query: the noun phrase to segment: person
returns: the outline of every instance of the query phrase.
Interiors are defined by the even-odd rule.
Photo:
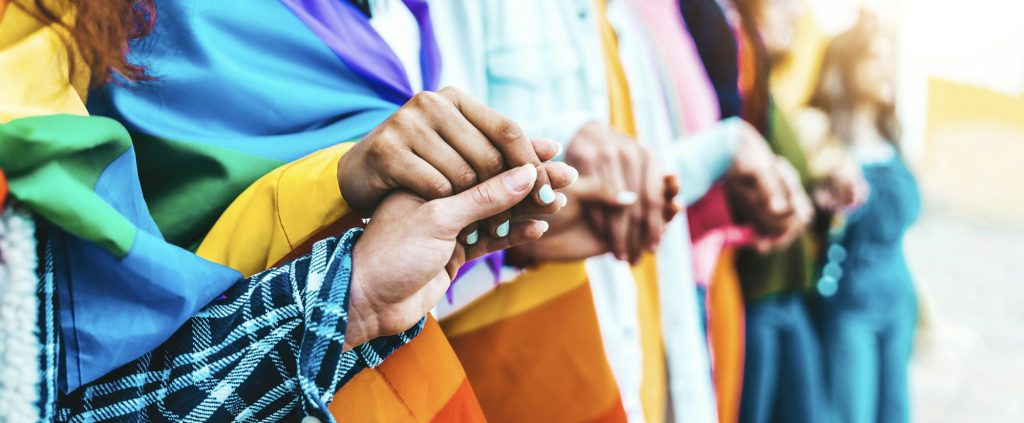
[[[752,242],[765,251],[785,244],[787,233],[802,225],[789,208],[794,204],[792,180],[785,177],[787,162],[776,157],[760,134],[750,125],[736,117],[720,121],[714,91],[701,63],[677,3],[673,1],[629,1],[635,20],[625,16],[614,19],[621,44],[621,52],[629,81],[638,123],[642,123],[641,139],[652,144],[660,157],[673,156],[672,166],[688,184],[682,195],[688,204],[689,234],[681,236],[693,240],[692,254],[699,293],[706,291],[723,247]],[[684,358],[707,354],[707,349],[678,354],[667,363],[675,375],[672,380],[673,410],[684,418],[702,421],[714,420],[716,414],[714,401],[698,401],[701,385],[708,386],[710,371],[690,363],[691,370],[683,371]],[[729,217],[739,210],[753,215],[751,227],[740,228]],[[675,134],[665,134],[650,117],[666,114]],[[684,292],[676,291],[670,300],[663,300],[665,309],[677,309]],[[679,329],[665,332],[667,346],[670,339],[684,337]],[[704,322],[690,334],[701,340],[707,320],[703,315]],[[723,318],[720,310],[715,309],[714,326],[720,326]],[[775,210],[770,204],[777,197],[785,208]],[[730,205],[724,192],[737,193]],[[658,264],[667,267],[679,266],[666,260]],[[678,270],[665,269],[667,275],[680,274]],[[670,292],[671,285],[663,284],[662,292]],[[685,258],[692,255],[687,249],[681,249]],[[707,386],[705,395],[711,395],[711,388]]]
[[[646,407],[637,394],[646,376],[641,368],[627,377],[619,369],[646,366],[637,355],[660,351],[657,328],[640,326],[640,310],[649,324],[658,319],[652,262],[641,260],[637,272],[629,266],[660,244],[666,224],[673,217],[671,180],[665,181],[657,161],[629,133],[628,128],[609,119],[618,103],[610,102],[601,40],[601,13],[588,1],[550,2],[431,0],[442,53],[446,63],[443,79],[461,87],[521,123],[531,132],[557,140],[565,146],[564,160],[580,170],[580,181],[567,193],[571,201],[564,213],[552,217],[550,235],[544,242],[509,251],[510,264],[526,265],[526,270],[505,280],[496,290],[455,285],[453,312],[441,322],[466,367],[490,421],[517,421],[530,418],[568,421],[627,418],[660,407]],[[538,356],[531,345],[545,344],[545,354]],[[649,370],[662,369],[657,360],[650,360]],[[651,380],[651,392],[659,392],[657,380]],[[654,340],[641,349],[641,337]]]
[[[160,389],[145,402],[137,400],[152,386],[135,386],[125,391],[93,390],[97,386],[119,386],[125,379],[105,385],[96,379],[131,361],[118,371],[164,365],[151,363],[146,354],[161,344],[157,353],[180,357],[190,346],[228,353],[224,369],[253,378],[231,378],[231,385],[215,384],[223,375],[203,374],[205,382],[180,395],[213,404],[199,412],[238,414],[238,395],[258,395],[271,384],[255,386],[252,381],[268,374],[282,383],[274,391],[290,401],[252,406],[251,413],[310,414],[327,419],[325,404],[340,384],[365,365],[374,366],[421,331],[423,314],[442,295],[446,281],[464,260],[538,236],[547,225],[530,219],[531,214],[555,211],[561,206],[537,197],[541,188],[560,189],[575,179],[576,172],[563,164],[542,164],[558,151],[549,143],[518,137],[501,140],[503,152],[517,151],[518,160],[502,154],[502,162],[528,161],[511,172],[514,177],[475,178],[450,201],[432,202],[399,192],[423,190],[395,174],[435,183],[433,197],[454,193],[453,184],[426,160],[411,170],[381,159],[380,150],[398,154],[412,148],[410,132],[448,131],[448,124],[473,126],[483,133],[508,135],[518,129],[513,123],[451,90],[422,96],[399,109],[366,140],[362,164],[342,165],[339,158],[352,144],[319,149],[296,138],[287,148],[262,142],[265,155],[281,160],[240,164],[229,147],[243,149],[237,137],[225,146],[175,144],[177,156],[136,154],[136,146],[161,146],[158,142],[134,144],[120,125],[106,118],[85,117],[86,86],[104,82],[111,75],[134,88],[151,73],[121,58],[129,38],[143,34],[155,11],[150,3],[124,2],[121,26],[100,26],[108,11],[87,2],[64,5],[16,2],[3,15],[3,35],[14,35],[0,44],[0,61],[7,75],[1,108],[3,168],[11,179],[12,197],[47,221],[43,310],[46,360],[45,404],[62,395],[60,419],[83,415],[101,416],[112,408],[92,408],[107,400],[124,413],[152,413],[168,404],[170,391]],[[278,331],[230,345],[213,345],[211,339],[182,328],[197,325],[204,334],[213,328],[208,315],[192,317],[209,303],[218,313],[217,331],[239,330],[256,307],[274,317],[265,322]],[[429,275],[394,273],[394,263],[381,258],[411,229],[445,258],[421,255],[423,266],[402,265],[413,272],[437,270]],[[355,249],[358,230],[339,229],[350,207],[346,198],[376,219]],[[465,231],[475,221],[510,215],[515,207],[522,213],[472,242]],[[177,165],[176,177],[153,189],[146,181],[164,164]],[[434,107],[444,98],[458,104],[461,119],[436,119],[437,114],[455,109]],[[502,153],[482,135],[468,142],[489,154]],[[277,302],[257,306],[248,295],[217,296],[257,291]],[[294,373],[266,366],[269,358],[292,360]],[[288,314],[304,296],[309,318]],[[495,213],[467,215],[495,202],[503,203]],[[239,279],[277,264],[289,263],[257,278]],[[262,283],[284,277],[309,283],[288,285]],[[325,364],[322,355],[331,349],[348,352]],[[315,255],[289,262],[295,256],[316,243]],[[112,28],[108,38],[88,36],[99,28]],[[345,189],[351,178],[367,178],[361,186]],[[187,219],[166,212],[176,203]],[[373,164],[375,173],[346,171]],[[344,233],[341,239],[318,242],[324,235]],[[238,350],[256,351],[239,364]],[[244,189],[236,198],[213,195]],[[162,237],[167,227],[181,245]],[[248,343],[260,341],[265,348],[246,349]],[[399,210],[392,219],[377,210]],[[232,396],[231,405],[217,404],[225,395]],[[199,244],[195,255],[186,249],[192,241]],[[151,212],[141,194],[156,203]],[[198,162],[191,174],[179,171]],[[320,358],[300,359],[300,351]],[[458,237],[462,244],[445,248]],[[390,223],[409,220],[414,226]],[[334,275],[328,284],[322,273]],[[52,419],[50,407],[41,411]]]
[[[818,301],[819,324],[826,372],[826,392],[838,422],[909,422],[908,364],[913,344],[917,313],[915,292],[902,247],[903,236],[920,212],[921,200],[915,180],[899,152],[899,131],[894,99],[894,41],[873,15],[863,12],[854,26],[831,41],[826,51],[818,81],[802,122],[818,122],[811,128],[824,128],[814,140],[820,150],[837,150],[858,164],[869,188],[868,201],[856,208],[838,208],[832,199],[844,195],[840,192],[822,196],[819,206],[844,223],[834,225],[825,253],[825,266],[817,286],[822,295]]]

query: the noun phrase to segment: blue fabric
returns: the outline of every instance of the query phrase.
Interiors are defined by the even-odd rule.
[[[339,238],[329,238],[314,244],[311,253],[282,266],[242,280],[225,293],[225,298],[202,309],[160,347],[136,360],[60,399],[57,421],[93,421],[100,420],[201,422],[212,421],[298,421],[309,414],[323,421],[333,421],[326,405],[337,391],[361,369],[375,366],[422,331],[424,319],[404,333],[374,340],[343,353],[343,348],[348,320],[349,285],[352,268],[351,251],[362,229],[352,229]]]
[[[825,354],[827,389],[839,422],[908,422],[910,418],[909,408],[908,369],[917,317],[917,304],[911,277],[903,254],[902,243],[904,234],[917,217],[921,206],[919,193],[914,178],[898,156],[894,156],[890,161],[863,166],[863,172],[870,188],[870,198],[849,220],[842,246],[847,253],[836,295],[820,300],[819,307],[822,346]]]
[[[722,9],[717,0],[679,0],[680,10],[697,48],[703,64],[715,89],[719,104],[721,117],[726,118],[740,115],[742,102],[739,90],[738,45],[733,31]]]
[[[158,19],[151,35],[133,44],[129,60],[144,65],[157,80],[138,84],[110,84],[90,99],[90,113],[110,116],[125,124],[129,130],[163,138],[217,146],[262,158],[289,162],[322,148],[362,137],[396,110],[402,104],[380,98],[367,81],[357,75],[285,5],[278,1],[259,1],[229,0],[203,3],[157,0]]]
[[[100,246],[52,228],[49,235],[56,245],[55,281],[60,307],[60,326],[64,341],[64,370],[60,383],[62,390],[68,392],[136,358],[159,345],[188,318],[241,278],[241,274],[230,268],[202,259],[187,251],[164,241],[150,215],[142,196],[133,149],[129,149],[106,167],[95,184],[95,192],[121,214],[138,227],[132,247],[127,256],[119,258]]]
[[[821,367],[820,348],[802,294],[778,294],[758,301],[746,307],[746,347],[743,384],[740,408],[740,423],[776,422],[797,423],[820,423],[827,417]]]
[[[90,96],[89,112],[113,117],[130,129],[134,142],[165,146],[161,156],[144,157],[142,165],[167,160],[176,164],[165,169],[170,173],[148,176],[161,182],[177,178],[240,188],[217,198],[188,197],[192,185],[181,183],[178,192],[145,192],[166,208],[204,210],[201,215],[188,221],[188,238],[175,239],[187,249],[197,236],[201,237],[236,194],[261,175],[220,164],[208,151],[244,153],[253,161],[264,159],[283,164],[340,142],[360,138],[390,115],[400,105],[380,98],[364,79],[353,73],[294,13],[278,1],[255,2],[236,0],[203,3],[157,0],[157,21],[151,35],[132,44],[128,60],[145,66],[156,80],[135,84],[110,84]],[[144,202],[133,151],[106,169],[95,189],[140,228],[129,254],[121,260],[82,240],[55,234],[59,245],[57,271],[67,356],[65,389],[70,391],[146,353],[168,338],[189,317],[242,277],[237,271],[205,261],[164,240]],[[194,174],[201,165],[212,174]],[[193,210],[180,210],[183,216],[194,217]],[[272,169],[260,162],[259,170]],[[204,151],[193,146],[214,147]],[[164,201],[175,195],[178,201]]]

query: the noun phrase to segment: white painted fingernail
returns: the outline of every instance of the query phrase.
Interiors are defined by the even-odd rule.
[[[507,237],[510,231],[510,221],[506,220],[505,222],[499,225],[496,229],[496,235],[499,237]]]
[[[549,223],[545,221],[541,220],[543,221],[540,221],[539,229],[541,233],[546,233],[549,228]]]
[[[558,193],[559,207],[561,208],[566,206],[568,201],[567,196],[563,193]]]
[[[630,191],[621,191],[616,195],[616,200],[619,204],[626,205],[631,205],[635,203],[638,198],[638,194],[634,192]]]
[[[466,238],[466,244],[469,245],[474,245],[477,241],[478,243],[479,237],[478,230],[474,230],[474,231],[467,235]]]
[[[539,199],[546,205],[550,204],[555,201],[556,197],[555,193],[549,184],[544,184],[538,192]]]
[[[557,148],[555,156],[556,158],[561,156],[560,155],[562,154],[564,147],[561,143],[556,142]]]

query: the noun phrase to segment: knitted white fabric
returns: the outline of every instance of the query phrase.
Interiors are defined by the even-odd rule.
[[[37,334],[37,276],[36,272],[37,262],[33,220],[29,215],[9,205],[0,215],[0,422],[30,422],[39,420],[39,412],[37,408],[39,376],[39,348]]]

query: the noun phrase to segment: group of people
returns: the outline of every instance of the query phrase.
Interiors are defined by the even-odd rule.
[[[354,421],[909,422],[907,370],[918,312],[900,241],[921,208],[914,180],[900,156],[894,105],[893,42],[883,23],[867,13],[826,48],[806,106],[786,111],[774,101],[773,74],[790,53],[798,0],[224,0],[213,2],[162,0],[0,0],[0,368],[0,421]]]

